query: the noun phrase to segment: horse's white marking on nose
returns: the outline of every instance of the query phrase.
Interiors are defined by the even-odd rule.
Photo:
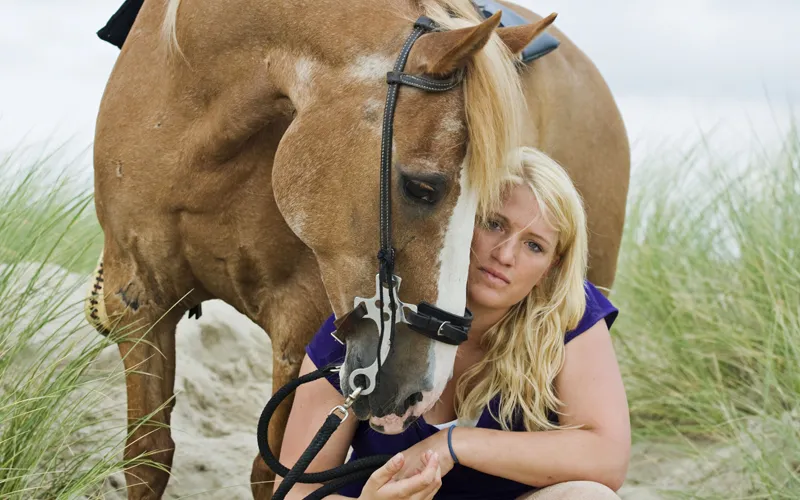
[[[311,100],[312,94],[313,82],[317,68],[317,64],[314,60],[307,58],[300,58],[295,61],[294,67],[295,73],[295,79],[293,87],[293,91],[294,95],[291,97],[296,107],[302,107]]]
[[[458,315],[463,315],[466,304],[466,289],[470,256],[470,248],[474,226],[474,220],[477,208],[477,195],[468,182],[465,162],[462,166],[459,182],[460,186],[460,194],[447,227],[441,252],[439,256],[440,268],[438,286],[437,307]]]

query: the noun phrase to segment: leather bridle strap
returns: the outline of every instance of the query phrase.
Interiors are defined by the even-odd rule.
[[[457,346],[467,340],[473,316],[469,310],[465,310],[465,316],[458,316],[442,310],[426,302],[422,302],[417,307],[417,311],[405,311],[405,317],[411,329],[434,340]]]
[[[394,294],[393,280],[395,261],[395,250],[392,245],[391,225],[391,180],[393,124],[400,84],[431,92],[441,92],[449,90],[461,83],[463,73],[459,71],[445,79],[435,79],[422,75],[412,75],[403,73],[410,51],[414,44],[423,34],[437,29],[438,25],[431,19],[422,15],[416,21],[412,32],[406,40],[391,72],[387,74],[388,88],[382,130],[380,188],[380,249],[378,253],[380,281],[389,291],[389,306],[391,317],[390,341],[393,341],[398,304]],[[384,323],[381,321],[378,360],[378,374],[380,374],[381,362],[380,348],[383,344],[385,333]],[[383,296],[383,286],[379,286],[381,307],[381,313],[384,314],[385,300]]]
[[[392,71],[387,73],[387,80],[388,88],[382,127],[380,194],[380,251],[378,256],[381,263],[381,280],[391,291],[390,280],[394,270],[394,262],[395,252],[392,246],[391,223],[391,180],[393,123],[400,84],[431,92],[442,92],[450,90],[459,85],[463,79],[463,72],[459,70],[448,77],[440,79],[436,79],[421,75],[408,74],[403,72],[411,49],[416,41],[425,33],[437,29],[438,25],[432,20],[426,16],[422,16],[414,23],[414,28],[404,44]]]

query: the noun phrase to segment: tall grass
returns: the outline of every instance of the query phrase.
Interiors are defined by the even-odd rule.
[[[57,148],[32,157],[23,149],[0,155],[0,214],[0,262],[10,264],[26,261],[46,262],[60,266],[71,272],[90,272],[96,262],[102,243],[102,234],[97,223],[91,198],[92,185],[79,185],[77,180],[82,158],[73,159],[64,158]]]
[[[16,155],[7,155],[0,163],[0,499],[45,499],[76,498],[98,495],[103,481],[112,473],[123,470],[137,462],[121,460],[121,451],[127,432],[126,423],[109,419],[104,411],[106,395],[104,391],[124,372],[120,369],[101,369],[95,361],[112,347],[112,340],[101,337],[89,327],[83,318],[81,300],[86,291],[89,276],[101,247],[101,232],[94,216],[90,186],[75,185],[75,169],[56,155],[45,156],[30,164],[20,165]]]
[[[734,169],[729,162],[715,162],[713,156],[701,147],[687,153],[680,165],[655,162],[640,166],[632,185],[626,229],[613,298],[622,310],[615,337],[629,398],[633,428],[639,441],[671,436],[735,447],[744,480],[734,493],[751,498],[800,498],[800,217],[800,136],[795,128],[779,153],[758,155],[743,169]]]

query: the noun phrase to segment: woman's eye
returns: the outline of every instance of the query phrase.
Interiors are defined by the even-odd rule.
[[[499,222],[495,220],[488,220],[485,226],[489,229],[494,230],[501,229],[501,226]]]
[[[542,247],[534,241],[530,241],[525,244],[527,244],[529,249],[535,253],[542,253],[543,251]]]

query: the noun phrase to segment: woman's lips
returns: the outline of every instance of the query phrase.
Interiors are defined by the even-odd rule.
[[[485,268],[480,268],[480,270],[487,278],[490,282],[502,285],[505,285],[509,283],[508,279],[500,273],[494,272]]]

